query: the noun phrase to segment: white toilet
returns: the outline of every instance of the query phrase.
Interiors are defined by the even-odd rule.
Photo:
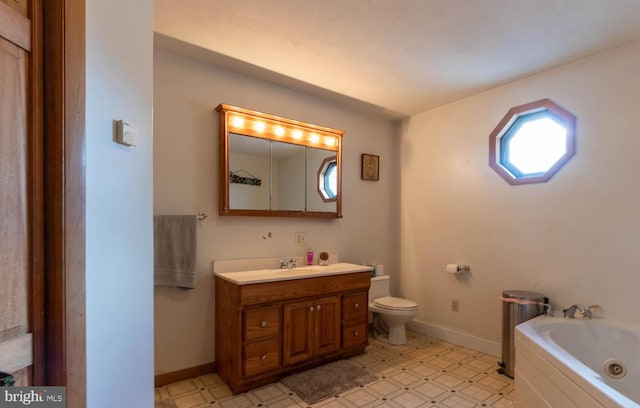
[[[369,311],[373,313],[373,320],[374,336],[379,339],[394,345],[401,345],[406,343],[406,335],[405,324],[412,320],[417,314],[417,303],[406,299],[389,296],[390,292],[390,282],[388,274],[381,276],[372,277],[369,293]]]

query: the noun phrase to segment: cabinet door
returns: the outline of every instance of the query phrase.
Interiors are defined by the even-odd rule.
[[[342,347],[345,348],[361,346],[366,345],[368,340],[367,337],[367,325],[366,321],[361,320],[357,321],[347,322],[343,324],[342,333]]]
[[[283,343],[283,362],[285,366],[292,365],[308,360],[313,356],[313,334],[315,302],[311,301],[303,301],[285,304],[283,311],[284,316]]]
[[[368,304],[368,292],[364,290],[346,295],[343,295],[342,310],[342,317],[343,321],[367,320]]]
[[[245,376],[251,376],[275,370],[280,367],[280,344],[278,338],[275,338],[260,342],[250,343],[244,346],[244,358],[243,371]]]
[[[314,342],[314,354],[319,356],[333,352],[340,348],[341,324],[340,326],[341,308],[341,303],[340,296],[329,296],[331,297],[320,298],[315,300],[314,322],[315,329]]]
[[[249,342],[276,336],[278,336],[280,331],[280,306],[273,306],[269,307],[262,307],[244,310],[244,341]]]

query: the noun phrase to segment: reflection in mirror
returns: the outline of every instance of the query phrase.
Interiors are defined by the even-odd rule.
[[[341,159],[342,131],[221,104],[216,109],[219,113],[219,215],[341,218]]]
[[[335,153],[327,150],[315,148],[308,148],[307,153],[306,174],[307,172],[307,207],[309,211],[335,211],[336,203],[337,180],[338,178]]]
[[[305,211],[305,180],[304,173],[299,170],[304,169],[305,163],[305,147],[299,145],[277,142],[271,142],[272,153],[271,157],[272,169],[272,203],[271,210],[295,211]]]
[[[270,210],[270,141],[236,134],[229,134],[229,203],[231,208],[242,209],[253,209]]]

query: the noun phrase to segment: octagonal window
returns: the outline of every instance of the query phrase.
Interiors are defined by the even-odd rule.
[[[520,184],[544,182],[550,179],[569,159],[575,153],[575,116],[548,99],[512,108],[490,135],[490,166],[510,184]]]
[[[322,163],[318,171],[318,191],[324,202],[336,201],[337,193],[337,160],[336,155],[325,159]]]

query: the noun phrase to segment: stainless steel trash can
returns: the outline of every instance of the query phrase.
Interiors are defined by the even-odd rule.
[[[513,378],[514,374],[515,360],[514,334],[515,326],[544,313],[545,309],[545,304],[548,304],[548,298],[540,293],[516,290],[506,290],[502,292],[503,304],[502,341],[502,360],[498,372]]]

